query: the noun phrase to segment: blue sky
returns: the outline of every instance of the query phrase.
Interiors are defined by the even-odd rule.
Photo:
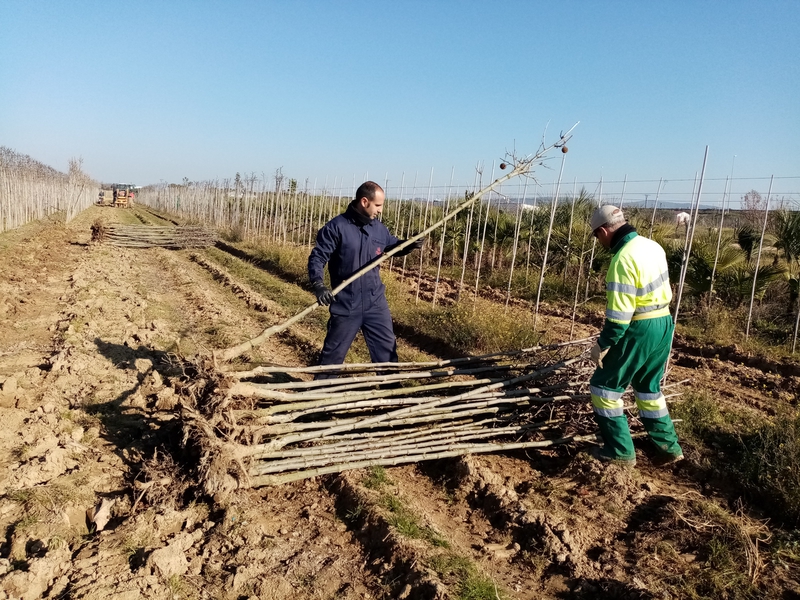
[[[472,185],[476,164],[484,163],[484,182],[508,148],[524,154],[536,151],[546,127],[548,142],[580,120],[565,161],[564,188],[570,191],[575,180],[594,192],[602,176],[606,195],[619,197],[627,175],[626,199],[654,198],[660,177],[666,179],[661,198],[676,201],[691,188],[709,145],[704,200],[720,199],[725,179],[734,167],[734,199],[753,187],[766,194],[770,174],[776,176],[773,192],[800,201],[800,2],[686,1],[521,2],[427,1],[140,1],[131,2],[3,0],[0,11],[0,143],[63,171],[70,157],[83,157],[85,170],[98,180],[150,183],[231,178],[238,172],[271,175],[277,170],[310,185],[372,178],[382,183],[427,186],[432,168],[436,185]],[[560,154],[538,178],[549,191],[559,171]]]

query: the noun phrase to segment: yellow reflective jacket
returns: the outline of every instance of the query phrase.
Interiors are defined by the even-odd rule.
[[[638,235],[634,230],[618,241],[612,249],[613,255],[606,278],[607,307],[606,312],[606,322],[599,341],[600,346],[605,348],[617,342],[626,331],[631,321],[669,316],[669,305],[672,298],[666,255],[663,249],[657,242]]]

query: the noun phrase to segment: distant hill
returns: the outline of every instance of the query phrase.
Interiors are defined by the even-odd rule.
[[[491,205],[507,212],[516,211],[518,204],[523,201],[521,198],[507,197],[498,202],[497,198],[491,198]],[[691,207],[691,202],[671,202],[659,201],[658,206],[658,210],[681,210],[688,211]],[[653,201],[633,201],[623,203],[623,208],[635,208],[652,210],[653,206]],[[546,206],[550,207],[551,198],[545,197],[539,197],[536,203],[537,207]],[[719,210],[720,207],[716,205],[710,205],[701,203],[699,209],[702,211]],[[404,199],[403,202],[408,202],[410,201],[423,204],[428,201],[424,198],[415,198],[411,199]],[[533,202],[531,198],[527,198],[524,203],[528,209],[533,206]],[[437,198],[432,200],[432,204],[444,204],[444,199]],[[562,199],[560,203],[570,203],[569,199]],[[725,210],[729,210],[738,211],[739,207],[731,208],[730,207]],[[488,199],[482,199],[482,202],[487,203]]]
[[[691,203],[687,202],[660,202],[658,204],[658,210],[681,210],[688,211],[691,207]],[[509,198],[500,203],[493,202],[493,206],[498,206],[505,211],[515,211],[520,199]],[[623,208],[635,208],[653,210],[653,201],[646,202],[642,201],[624,202]],[[550,206],[551,202],[551,198],[539,198],[537,202],[537,206]],[[718,210],[719,206],[700,203],[700,210]],[[529,198],[525,203],[527,207],[531,207],[533,203]],[[568,203],[570,200],[561,200],[560,203]]]
[[[687,210],[691,207],[691,203],[687,202],[659,202],[658,207],[659,210]],[[623,206],[642,208],[649,208],[651,211],[653,207],[653,202],[646,203],[641,201],[626,203]],[[708,210],[719,209],[719,206],[709,205],[705,205],[701,203],[699,209],[702,210]]]

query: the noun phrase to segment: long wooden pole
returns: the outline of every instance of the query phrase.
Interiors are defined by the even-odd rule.
[[[624,177],[624,179],[621,196],[618,208],[622,209],[623,207],[625,194],[627,183],[627,173]]]
[[[653,231],[655,218],[660,194],[662,187],[663,177],[660,179],[654,204],[653,211],[651,218],[650,229],[649,235],[652,237],[652,233]]]
[[[696,223],[707,160],[709,148],[707,144],[705,150],[703,164],[697,191],[691,237],[688,237],[684,252],[680,280],[678,286],[675,308],[675,312],[673,316],[673,322],[674,326],[672,336],[670,340],[670,351],[666,362],[663,379],[664,381],[668,377],[673,343],[674,343],[675,329],[677,325],[685,278],[688,268],[693,240],[694,230]]]
[[[718,230],[718,237],[716,247],[715,257],[710,278],[709,296],[708,301],[709,307],[711,306],[713,295],[713,288],[718,262],[721,245],[723,230],[725,210],[725,203],[728,191],[729,179],[726,177],[725,188],[723,194],[720,219]]]
[[[749,339],[749,334],[756,287],[759,268],[760,268],[760,260],[768,219],[769,208],[774,175],[770,179],[770,183],[767,197],[761,236],[754,273],[749,310],[748,311],[745,340]]]
[[[478,232],[481,238],[480,247],[476,267],[476,276],[475,291],[473,299],[476,305],[479,292],[479,285],[484,253],[487,229],[491,205],[491,195],[489,195],[486,205],[486,213],[484,218],[484,222],[482,234]],[[494,164],[493,166],[492,174],[494,174]]]
[[[253,487],[276,485],[320,475],[340,472],[353,469],[414,463],[422,461],[459,456],[465,454],[471,454],[506,451],[531,448],[540,448],[566,444],[573,442],[593,442],[598,440],[596,433],[590,435],[565,437],[553,440],[511,443],[493,443],[477,444],[457,450],[418,453],[397,457],[357,460],[350,462],[307,470],[275,475],[263,475],[251,477],[250,482]]]
[[[699,197],[698,176],[696,171],[693,189],[692,204],[689,212],[690,218],[685,231],[684,251],[678,285],[679,295],[682,290],[688,267],[691,249],[691,243],[690,238],[694,224],[693,220],[697,214],[699,206]]]
[[[543,259],[541,268],[539,281],[537,287],[537,293],[535,305],[533,328],[535,331],[538,317],[540,303],[541,291],[543,286],[547,263],[550,242],[560,191],[565,161],[567,154],[562,152],[562,158],[560,172],[554,198],[552,202],[550,218]]]
[[[439,283],[442,263],[445,243],[446,231],[447,224],[444,222],[442,229],[440,241],[439,254],[432,301],[432,305],[435,307],[436,303]],[[454,166],[451,169],[451,176],[447,191],[446,203],[444,211],[445,215],[449,211],[450,201],[450,197],[452,189],[452,185],[454,174]]]
[[[512,248],[512,254],[510,263],[508,284],[507,289],[505,307],[507,309],[509,305],[511,294],[514,270],[516,260],[517,252],[522,225],[524,212],[523,209],[527,187],[527,180],[526,183],[523,194],[523,198],[521,203],[518,202],[514,233],[514,240]]]
[[[684,286],[685,276],[687,272],[691,254],[691,248],[692,244],[689,232],[693,229],[691,221],[687,226],[686,237],[684,244],[684,248],[677,290],[677,297],[675,301],[675,312],[673,316],[674,324],[677,324]],[[699,205],[700,196],[698,187],[693,192],[698,192],[694,200],[690,212],[696,214],[696,209]],[[699,185],[702,186],[702,177]]]
[[[326,429],[302,434],[291,434],[284,437],[275,439],[267,444],[270,450],[280,449],[290,444],[307,441],[316,440],[342,432],[365,427],[365,426],[415,414],[445,405],[451,405],[483,395],[487,392],[513,386],[524,381],[529,381],[564,368],[583,359],[582,355],[576,358],[565,360],[531,373],[507,380],[486,385],[451,397],[441,398],[428,402],[399,409],[364,419],[358,420],[356,424],[340,425],[335,425]]]
[[[566,284],[567,273],[571,254],[572,234],[574,217],[574,213],[577,196],[576,197],[577,179],[575,176],[573,186],[571,208],[568,229],[568,234],[565,253],[563,277],[562,282]]]
[[[413,217],[416,200],[416,185],[418,176],[418,172],[415,172],[415,177],[410,200],[410,206],[408,222],[406,232],[403,237],[410,237],[413,224]],[[408,256],[403,254],[403,258],[401,272],[401,281],[405,278],[406,266]]]
[[[531,253],[532,247],[532,241],[533,237],[535,216],[537,211],[538,192],[539,184],[536,182],[534,197],[532,208],[530,211],[531,215],[529,226],[527,247],[526,262],[525,285],[528,286]]]
[[[425,248],[423,244],[419,251],[419,256],[420,260],[418,277],[415,298],[415,303],[419,303],[419,294],[422,280],[424,265],[424,252]],[[427,219],[431,201],[432,186],[432,182],[434,170],[432,167],[429,181],[429,185],[424,215],[423,218],[423,229],[427,224]]]
[[[464,245],[462,257],[462,264],[461,273],[457,295],[456,302],[460,301],[463,290],[464,280],[466,268],[467,256],[469,248],[469,242],[471,235],[472,218],[474,211],[474,204],[472,204],[467,218],[465,223],[464,236]],[[482,178],[483,168],[481,163],[476,168],[474,188],[482,184]],[[492,171],[492,180],[494,177],[494,165]],[[455,238],[454,243],[455,246]]]
[[[592,336],[581,339],[546,345],[539,345],[518,350],[497,352],[481,355],[431,361],[395,363],[349,363],[296,367],[280,365],[274,366],[260,366],[248,371],[231,371],[230,375],[239,379],[249,378],[271,373],[304,373],[309,374],[323,372],[345,372],[349,373],[361,371],[390,370],[402,371],[421,368],[432,368],[500,360],[504,358],[518,356],[535,352],[553,350],[575,345],[586,344],[593,341],[598,336]]]
[[[401,178],[400,190],[400,194],[397,203],[397,209],[395,217],[395,222],[394,231],[400,231],[400,221],[403,198],[404,190],[404,184],[405,174],[403,171]],[[394,264],[394,259],[392,258],[389,266],[389,270],[392,271]],[[320,224],[320,229],[322,226]]]
[[[589,297],[589,290],[591,278],[591,270],[595,255],[597,241],[596,237],[592,236],[592,243],[590,256],[587,268],[586,285],[584,301],[588,301]],[[597,207],[599,208],[602,204],[603,182],[602,175],[599,183],[598,200]]]

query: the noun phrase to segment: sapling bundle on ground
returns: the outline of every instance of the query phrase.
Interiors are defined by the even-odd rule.
[[[140,225],[106,225],[98,220],[92,227],[92,240],[120,247],[143,248],[159,247],[172,248],[200,248],[214,245],[217,239],[216,232],[211,228],[200,226],[162,226]]]
[[[200,477],[209,494],[238,488],[271,485],[367,466],[402,464],[467,454],[530,448],[545,448],[577,441],[595,441],[595,429],[588,404],[586,351],[594,340],[589,339],[488,355],[418,363],[352,364],[292,368],[261,366],[248,371],[219,373],[202,388],[196,388],[191,400],[185,399],[182,411],[185,433],[200,451]],[[323,374],[329,378],[312,379]]]

